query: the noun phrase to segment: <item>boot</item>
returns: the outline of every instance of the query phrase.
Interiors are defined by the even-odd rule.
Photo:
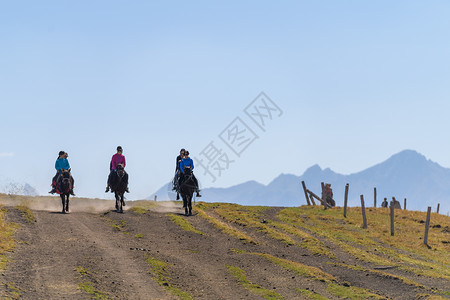
[[[110,189],[109,184],[106,188],[105,193],[109,192]]]
[[[125,192],[130,193],[128,187],[125,189]]]
[[[49,193],[53,194],[56,193],[56,189],[55,188],[51,188],[53,189],[47,193]]]
[[[196,197],[202,197],[202,196],[199,191],[198,189],[196,192]]]
[[[73,193],[73,189],[71,189],[69,193],[73,196],[75,196],[74,191]]]
[[[176,200],[180,200],[180,197],[178,192],[177,195]]]

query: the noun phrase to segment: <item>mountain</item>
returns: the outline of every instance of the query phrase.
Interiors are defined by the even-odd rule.
[[[36,189],[27,183],[22,183],[16,182],[12,180],[3,178],[0,178],[0,193],[11,194],[19,195],[32,196],[36,196],[39,194]]]
[[[349,206],[360,206],[360,194],[364,195],[367,208],[373,206],[374,188],[377,187],[377,207],[386,198],[390,201],[393,196],[403,204],[403,199],[407,197],[407,209],[424,211],[429,206],[436,210],[437,203],[440,203],[440,212],[447,214],[450,210],[450,169],[441,166],[415,151],[411,150],[406,150],[392,156],[387,160],[360,172],[347,175],[339,174],[328,168],[323,170],[319,165],[314,165],[306,170],[301,176],[286,174],[281,174],[270,183],[266,185],[251,181],[227,188],[207,188],[202,191],[203,196],[202,200],[210,202],[223,202],[236,203],[244,205],[295,206],[306,204],[305,197],[301,185],[301,181],[305,181],[307,188],[320,195],[322,182],[330,183],[333,189],[334,197],[339,207],[343,205],[345,184],[349,183]],[[160,200],[164,200],[169,187],[165,186],[156,192]],[[154,194],[148,198],[153,199]]]

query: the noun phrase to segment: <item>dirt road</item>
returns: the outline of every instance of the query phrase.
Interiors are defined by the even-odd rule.
[[[57,212],[33,210],[35,222],[28,223],[16,208],[8,206],[8,220],[22,225],[15,236],[19,242],[15,251],[9,255],[7,269],[0,275],[0,296],[5,297],[27,299],[177,299],[262,299],[271,293],[275,296],[271,299],[309,299],[305,291],[322,295],[329,299],[343,299],[330,286],[361,288],[387,299],[412,299],[425,290],[385,275],[358,269],[341,268],[338,263],[358,264],[354,259],[330,245],[337,257],[335,261],[323,256],[314,255],[304,248],[286,245],[250,228],[234,227],[257,240],[257,244],[246,243],[225,233],[200,216],[181,217],[182,208],[177,205],[171,207],[157,206],[148,210],[129,210],[122,214],[111,211],[92,213],[77,211],[65,215]],[[305,276],[295,270],[273,262],[274,258],[287,260],[316,268],[335,278],[331,283]],[[194,232],[182,228],[173,221],[173,216],[189,221],[199,232]],[[435,280],[427,286],[444,289],[449,281]],[[276,218],[277,207],[266,212],[266,218]],[[241,278],[231,270],[242,270]]]

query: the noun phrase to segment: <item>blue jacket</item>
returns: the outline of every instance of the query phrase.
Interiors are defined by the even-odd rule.
[[[183,158],[180,163],[180,170],[183,174],[184,170],[185,167],[190,167],[193,172],[194,166],[194,164],[192,159],[190,158]]]
[[[55,163],[55,168],[57,171],[62,170],[68,170],[70,167],[68,160],[65,158],[58,158]]]

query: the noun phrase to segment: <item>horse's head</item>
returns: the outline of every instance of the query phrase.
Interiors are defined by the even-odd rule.
[[[123,164],[118,164],[116,168],[117,175],[121,178],[125,175],[125,172]]]
[[[70,170],[62,170],[61,174],[62,180],[62,181],[66,181],[70,180],[71,173],[70,175]]]
[[[192,172],[191,168],[189,167],[184,167],[183,174],[186,175],[190,175]]]

